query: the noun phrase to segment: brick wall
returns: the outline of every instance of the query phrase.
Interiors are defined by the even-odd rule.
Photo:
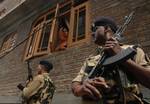
[[[123,24],[124,16],[129,15],[129,14],[132,10],[136,10],[135,14],[133,19],[126,30],[124,34],[125,38],[126,38],[125,43],[133,44],[137,43],[137,41],[142,45],[145,51],[149,54],[150,54],[149,50],[150,40],[149,32],[150,24],[150,19],[149,21],[150,15],[150,7],[148,6],[150,3],[150,1],[148,0],[113,0],[95,0],[93,1],[91,0],[92,10],[91,9],[92,19],[94,19],[99,16],[110,16],[118,22],[118,25],[122,25]],[[138,38],[138,39],[135,38],[139,37]]]
[[[134,8],[139,7],[136,12],[134,19],[130,25],[129,26],[125,33],[126,40],[123,42],[131,44],[135,44],[137,40],[136,37],[135,39],[137,33],[138,37],[138,40],[141,44],[146,52],[150,55],[149,49],[150,47],[150,34],[149,36],[150,29],[149,31],[150,25],[150,6],[149,8],[150,1],[148,0],[135,0],[137,1],[129,0],[91,0],[91,11],[90,9],[92,21],[97,17],[100,16],[110,16],[114,18],[118,23],[120,26],[123,22],[123,18],[124,16],[129,14],[133,9]],[[31,61],[31,65],[33,69],[34,73],[35,73],[35,68],[38,63],[38,61],[42,59],[46,59],[50,61],[54,64],[54,70],[51,71],[50,75],[56,85],[57,89],[57,92],[70,93],[70,87],[71,81],[76,75],[78,73],[83,62],[94,50],[96,46],[90,41],[91,42],[86,42],[76,46],[66,49],[68,50],[53,53],[45,56],[39,57],[36,58]],[[25,43],[24,43],[9,54],[1,59],[0,60],[0,96],[18,96],[20,95],[20,91],[16,88],[17,84],[21,82],[24,83],[27,77],[27,65],[26,63],[22,61],[23,55],[24,55]],[[17,39],[17,43],[26,37],[28,32],[30,31],[30,27],[35,17],[32,17],[18,26],[14,27],[17,31],[18,35]],[[3,38],[0,38],[1,42]],[[13,29],[10,31],[14,31]]]

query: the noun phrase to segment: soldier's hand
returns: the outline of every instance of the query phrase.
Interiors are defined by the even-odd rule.
[[[97,87],[105,88],[109,88],[109,87],[106,82],[104,78],[102,77],[96,77],[92,80],[94,81],[94,86]]]
[[[77,82],[74,83],[73,87],[74,85],[74,94],[77,96],[84,96],[85,95],[90,97],[94,99],[98,99],[102,97],[101,93],[100,92],[96,87],[101,88],[107,88],[108,87],[104,79],[105,78],[99,77],[101,78],[97,78],[89,79],[85,81],[80,85],[79,84],[74,84],[77,83]]]
[[[119,43],[116,39],[112,37],[113,38],[111,38],[105,42],[104,49],[104,51],[108,53],[110,55],[115,55],[121,51],[122,49],[119,44]]]
[[[85,81],[84,81],[81,88],[81,93],[82,91],[83,95],[87,95],[94,99],[97,99],[102,97],[100,93],[96,87],[95,84],[96,80],[95,82],[93,79],[89,79]]]

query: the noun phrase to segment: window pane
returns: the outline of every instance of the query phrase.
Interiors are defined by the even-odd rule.
[[[73,6],[76,6],[81,4],[85,2],[86,1],[88,0],[73,0]]]
[[[55,13],[56,12],[53,12],[49,14],[46,16],[46,21],[49,20],[50,20],[54,17]]]
[[[48,49],[48,45],[49,41],[51,28],[51,24],[46,24],[43,29],[42,32],[39,45],[38,47],[38,51],[44,51]]]
[[[71,9],[71,3],[64,6],[65,7],[60,8],[59,12],[60,14],[65,12]]]
[[[31,35],[30,40],[30,42],[28,50],[27,55],[28,56],[32,54],[33,46],[35,40],[35,36],[37,33],[36,29]]]
[[[38,20],[34,26],[35,27],[44,21],[44,18],[42,18]]]
[[[86,13],[85,15],[86,11],[85,13],[85,7],[81,9],[80,8],[79,13],[78,26],[78,40],[83,39],[85,36],[85,20],[86,18],[85,17]]]
[[[75,12],[74,23],[73,38],[72,41],[75,42],[76,40],[77,27],[77,11],[78,13],[77,9]]]

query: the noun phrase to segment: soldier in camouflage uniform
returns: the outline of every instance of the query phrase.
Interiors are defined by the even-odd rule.
[[[117,82],[118,78],[117,79],[115,75],[109,79],[109,80],[103,76],[92,78],[93,79],[84,80],[92,69],[97,63],[98,59],[101,58],[102,54],[105,52],[111,56],[115,55],[121,51],[122,49],[126,49],[128,47],[133,47],[130,45],[121,45],[113,36],[117,29],[117,27],[114,21],[110,18],[106,17],[101,17],[103,18],[100,18],[94,23],[96,27],[95,36],[95,40],[94,40],[96,44],[103,47],[101,54],[87,58],[82,67],[80,71],[76,77],[72,82],[72,90],[75,96],[80,96],[93,99],[95,100],[100,99],[100,104],[144,104],[141,93],[139,89],[139,82],[149,88],[150,88],[150,82],[145,79],[150,79],[150,66],[149,62],[145,59],[145,54],[142,49],[138,47],[137,50],[136,48],[137,54],[131,59],[129,59],[121,64],[119,69],[122,73],[121,77],[124,80],[120,79],[121,83],[122,84],[118,84],[119,82]],[[123,94],[117,93],[117,90],[113,90],[117,85],[121,85],[123,87],[122,90]],[[106,101],[102,101],[103,99],[103,94],[104,90],[108,90],[108,98]],[[105,71],[109,73],[109,70],[113,70],[114,69],[109,68]],[[116,91],[116,94],[115,92],[111,92],[111,90]]]
[[[49,76],[49,71],[52,70],[53,66],[52,64],[47,61],[40,61],[39,66],[38,64],[37,71],[38,75],[33,78],[33,80],[27,83],[26,87],[22,88],[21,87],[21,85],[19,85],[22,90],[23,91],[22,95],[25,100],[27,103],[28,104],[51,104],[51,102],[55,89],[55,87],[52,81]]]

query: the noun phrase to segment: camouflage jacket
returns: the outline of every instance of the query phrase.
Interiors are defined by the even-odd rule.
[[[49,77],[49,74],[48,73],[44,73],[40,75],[38,75],[29,83],[28,84],[24,89],[23,92],[23,97],[26,101],[29,104],[50,104],[55,90],[55,87],[52,81]]]

